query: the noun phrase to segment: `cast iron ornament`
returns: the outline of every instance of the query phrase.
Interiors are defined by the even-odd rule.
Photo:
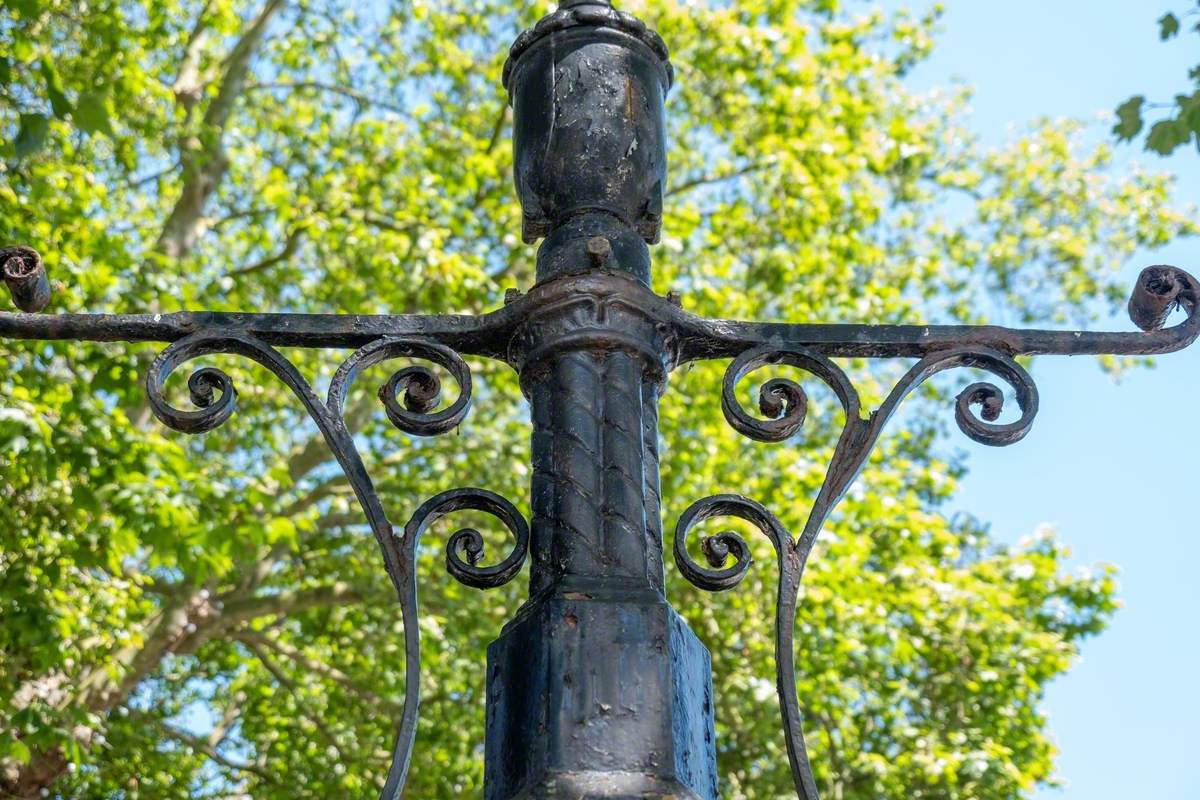
[[[1128,303],[1130,317],[1142,332],[1100,333],[962,326],[789,324],[703,319],[649,290],[649,244],[659,237],[665,166],[662,101],[674,78],[663,41],[640,21],[597,0],[563,0],[556,12],[519,37],[503,74],[514,109],[516,180],[529,241],[547,237],[538,254],[537,284],[526,294],[513,293],[504,307],[481,316],[300,314],[189,312],[142,315],[0,313],[0,337],[9,339],[156,342],[168,344],[150,367],[145,386],[154,416],[173,430],[198,435],[226,423],[236,410],[237,392],[229,375],[208,366],[192,371],[188,384],[193,410],[176,409],[164,396],[166,378],[192,360],[219,354],[240,355],[265,367],[287,386],[317,425],[351,485],[380,547],[403,614],[408,687],[383,800],[398,800],[404,788],[416,736],[420,671],[416,562],[418,539],[435,519],[468,508],[498,517],[515,539],[511,553],[493,566],[483,566],[483,538],[473,529],[458,530],[446,544],[446,569],[461,583],[484,590],[512,581],[533,551],[530,607],[548,597],[587,604],[603,619],[605,593],[662,592],[662,552],[657,470],[657,399],[671,370],[698,360],[731,359],[720,394],[724,416],[738,432],[761,443],[794,441],[804,425],[808,397],[798,382],[774,378],[761,385],[758,416],[740,405],[738,382],[761,368],[784,365],[804,371],[830,387],[846,416],[829,469],[802,531],[795,537],[758,501],[723,493],[696,502],[680,517],[674,534],[674,558],[685,578],[702,589],[721,592],[737,586],[751,566],[750,549],[739,535],[727,531],[702,540],[703,566],[687,551],[688,534],[705,519],[733,516],[749,522],[769,538],[777,554],[779,578],[775,631],[778,696],[797,797],[818,800],[802,733],[794,659],[794,625],[800,580],[818,533],[865,463],[888,420],[911,392],[938,372],[962,367],[988,371],[1014,390],[1021,416],[999,424],[1005,393],[993,383],[973,383],[957,396],[954,419],[967,437],[987,445],[1008,446],[1028,435],[1039,408],[1038,390],[1017,357],[1046,354],[1154,355],[1185,349],[1200,335],[1200,282],[1179,268],[1158,265],[1141,272]],[[390,422],[412,436],[437,436],[460,426],[472,403],[472,378],[463,355],[502,360],[516,370],[534,411],[534,531],[510,501],[484,489],[449,490],[421,505],[401,532],[393,529],[345,422],[344,399],[359,372],[384,361],[417,359],[444,368],[459,386],[458,399],[443,409],[437,375],[422,365],[396,371],[378,392]],[[677,761],[665,772],[615,748],[592,769],[565,768],[542,753],[515,768],[492,753],[532,751],[559,706],[543,710],[536,736],[509,719],[493,720],[507,685],[489,678],[487,797],[688,797],[716,800],[710,678],[690,731],[665,735]],[[22,246],[0,249],[0,271],[16,305],[25,312],[40,312],[52,298],[41,256]],[[866,412],[855,387],[834,358],[917,359],[878,408]],[[278,346],[350,350],[322,400]],[[502,675],[505,656],[498,643],[488,674]],[[1177,308],[1186,316],[1172,328],[1163,327]],[[578,545],[608,542],[599,555]],[[690,688],[675,685],[675,703]],[[550,661],[569,657],[551,648]],[[568,628],[582,625],[569,611]]]

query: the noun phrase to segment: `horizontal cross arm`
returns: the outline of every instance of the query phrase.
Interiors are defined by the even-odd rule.
[[[247,334],[276,347],[359,348],[381,337],[412,337],[436,341],[464,354],[502,359],[512,316],[502,309],[494,313],[481,315],[367,315],[185,312],[127,315],[0,313],[0,339],[153,342],[174,342],[196,333],[221,332]]]
[[[1013,356],[1048,354],[1071,355],[1155,355],[1183,349],[1200,337],[1200,282],[1182,270],[1172,267],[1151,267],[1142,272],[1129,303],[1130,316],[1143,331],[1127,332],[1095,332],[1016,329],[996,326],[924,325],[793,324],[704,319],[681,313],[675,327],[679,333],[680,362],[734,357],[750,349],[771,345],[800,347],[827,357],[918,358],[953,347],[982,347]],[[1169,314],[1178,306],[1188,314],[1185,320],[1170,328],[1162,328]]]

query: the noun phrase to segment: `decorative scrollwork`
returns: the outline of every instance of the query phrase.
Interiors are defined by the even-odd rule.
[[[416,623],[418,611],[417,592],[415,577],[417,549],[421,535],[438,519],[459,510],[477,510],[496,516],[508,527],[516,541],[513,551],[500,563],[491,567],[479,567],[478,562],[483,554],[483,541],[479,532],[469,528],[460,529],[451,536],[447,544],[446,556],[447,570],[459,581],[476,588],[492,588],[505,584],[519,572],[528,553],[529,533],[526,520],[512,504],[499,495],[482,489],[466,488],[443,492],[420,506],[405,527],[402,539],[401,572],[405,577],[400,597],[404,626],[406,662],[406,688],[403,712],[390,768],[380,800],[399,800],[405,785],[415,741],[420,694],[420,630]]]
[[[1128,304],[1128,310],[1131,320],[1144,331],[1151,332],[1161,330],[1172,312],[1177,308],[1183,308],[1188,314],[1188,321],[1195,317],[1200,303],[1200,285],[1195,278],[1185,271],[1173,266],[1158,265],[1145,268],[1138,278]]]
[[[528,553],[529,531],[526,520],[511,503],[499,495],[483,489],[463,488],[442,493],[423,504],[415,513],[405,529],[405,541],[414,547],[422,534],[429,526],[442,517],[460,510],[473,510],[485,512],[500,519],[512,534],[516,544],[509,556],[499,563],[488,567],[478,566],[484,554],[484,542],[481,534],[473,528],[463,528],[451,535],[446,548],[446,565],[450,574],[465,585],[481,589],[494,588],[509,582],[520,570]]]
[[[957,396],[955,406],[956,423],[962,432],[976,442],[990,446],[1008,446],[1021,440],[1030,432],[1039,408],[1039,394],[1030,374],[1012,358],[998,351],[979,348],[955,348],[932,354],[923,359],[904,376],[875,415],[880,420],[872,426],[881,428],[902,400],[933,375],[954,368],[975,368],[991,372],[1012,386],[1022,416],[1010,423],[996,423],[1004,409],[1004,392],[994,384],[983,382],[970,384]],[[981,407],[978,417],[973,411],[974,405]]]
[[[764,366],[780,364],[799,368],[817,376],[834,390],[848,416],[858,418],[860,404],[858,395],[843,372],[827,358],[804,348],[780,348],[766,346],[746,351],[734,360],[725,373],[722,390],[722,410],[729,424],[745,436],[762,442],[780,442],[792,437],[803,426],[807,413],[808,398],[803,388],[793,380],[778,378],[769,381],[760,388],[759,409],[768,419],[758,419],[746,411],[737,398],[737,386],[746,375]]]
[[[675,532],[674,553],[677,565],[688,580],[699,588],[709,591],[725,591],[738,585],[748,572],[752,562],[749,547],[740,535],[732,531],[723,531],[702,540],[702,550],[711,569],[700,566],[688,552],[687,544],[690,533],[697,525],[711,518],[731,516],[748,521],[770,538],[777,551],[785,550],[792,544],[790,535],[770,512],[756,502],[737,495],[717,495],[700,500],[687,509],[678,521]],[[728,567],[724,566],[731,556],[735,562]]]
[[[146,381],[146,393],[151,410],[162,423],[173,430],[190,434],[198,434],[210,431],[225,423],[235,411],[237,393],[231,378],[221,370],[214,368],[202,368],[191,374],[188,380],[189,393],[196,410],[182,410],[172,405],[165,397],[165,385],[170,375],[186,362],[207,355],[222,353],[241,354],[261,362],[261,353],[249,338],[234,335],[218,336],[198,334],[177,341],[164,350],[151,364]]]
[[[363,370],[390,359],[409,357],[431,361],[449,371],[459,387],[459,396],[448,408],[435,412],[441,396],[441,383],[436,374],[426,367],[415,365],[396,371],[378,392],[388,417],[397,428],[412,435],[431,436],[443,434],[459,426],[468,413],[472,398],[472,378],[470,368],[454,350],[439,344],[417,339],[387,337],[374,341],[355,352],[340,368],[331,382],[328,398],[328,406],[340,417],[349,386]]]
[[[725,373],[722,390],[722,409],[731,426],[747,437],[763,442],[781,442],[795,435],[805,422],[808,396],[800,385],[789,379],[775,378],[764,383],[760,390],[760,410],[768,419],[757,419],[744,409],[736,397],[736,385],[748,374],[764,366],[781,364],[800,368],[818,377],[834,391],[846,413],[846,430],[877,437],[879,430],[903,399],[934,374],[957,367],[976,368],[991,372],[1013,386],[1022,415],[1014,423],[996,424],[1004,408],[1004,393],[995,385],[983,382],[971,384],[957,396],[955,409],[956,423],[967,436],[982,444],[1002,446],[1020,441],[1029,431],[1037,414],[1039,402],[1036,386],[1026,370],[1006,354],[989,348],[973,347],[948,348],[926,356],[904,376],[877,412],[868,420],[862,420],[859,396],[842,370],[826,357],[801,347],[779,348],[768,346],[749,350],[733,361]],[[853,444],[862,440],[861,436],[853,436],[840,444]],[[981,406],[980,416],[976,416],[971,408]]]
[[[702,546],[711,569],[700,567],[686,550],[690,531],[703,521],[722,516],[736,517],[751,523],[770,539],[777,554],[779,574],[775,628],[776,686],[795,789],[800,800],[819,800],[802,730],[802,719],[797,692],[794,650],[794,630],[799,586],[812,543],[811,539],[794,540],[790,533],[774,515],[758,502],[739,495],[725,494],[707,497],[696,502],[683,513],[675,529],[674,552],[677,564],[686,578],[699,588],[711,591],[723,591],[736,586],[745,576],[751,564],[749,549],[744,539],[733,531],[725,531],[705,539]],[[731,556],[735,562],[726,568],[725,563]]]
[[[471,587],[486,588],[502,585],[518,573],[528,553],[528,524],[511,503],[485,490],[465,489],[443,493],[419,507],[401,538],[396,536],[344,419],[344,401],[350,385],[363,369],[396,357],[424,358],[446,368],[460,385],[459,397],[448,408],[436,412],[441,386],[435,374],[424,366],[410,366],[397,371],[379,391],[389,418],[399,429],[422,437],[447,432],[461,423],[471,402],[471,373],[464,361],[451,349],[433,342],[389,336],[373,341],[352,354],[336,372],[324,403],[290,362],[268,344],[247,333],[202,331],[180,339],[165,349],[152,363],[145,386],[153,413],[171,429],[193,434],[211,431],[228,420],[235,410],[237,393],[228,374],[208,366],[192,373],[187,384],[196,410],[180,410],[165,400],[165,385],[170,375],[184,363],[203,356],[221,354],[245,356],[270,370],[297,396],[323,435],[353,489],[383,554],[386,570],[398,594],[405,635],[406,693],[392,760],[381,799],[398,800],[405,784],[415,742],[420,693],[420,651],[416,578],[416,547],[421,534],[433,521],[456,510],[471,509],[490,513],[503,521],[517,541],[512,553],[496,566],[480,567],[484,542],[478,531],[463,528],[451,536],[447,548],[447,567],[452,576]]]
[[[828,358],[803,347],[769,345],[745,351],[730,364],[723,381],[722,408],[732,427],[750,438],[767,442],[780,442],[797,434],[805,419],[808,399],[801,385],[789,379],[774,378],[760,388],[759,409],[768,419],[753,418],[737,401],[736,386],[748,374],[764,366],[781,364],[799,368],[821,379],[836,394],[845,412],[844,425],[823,483],[799,539],[793,539],[776,517],[755,501],[735,495],[719,495],[699,501],[682,514],[676,529],[674,551],[677,565],[689,582],[710,592],[731,589],[744,578],[752,562],[747,542],[730,530],[706,538],[701,546],[711,569],[700,566],[687,551],[688,534],[698,523],[714,517],[735,516],[752,523],[772,541],[779,558],[779,590],[776,613],[777,688],[796,793],[803,800],[818,800],[804,741],[796,687],[794,656],[794,622],[799,586],[807,560],[824,523],[862,468],[888,420],[907,396],[936,373],[959,367],[982,369],[995,375],[1013,387],[1022,416],[1010,423],[998,423],[1004,407],[1004,392],[993,383],[975,382],[959,393],[955,403],[955,422],[968,437],[985,445],[1006,446],[1022,439],[1030,430],[1039,407],[1037,388],[1028,373],[1009,355],[984,347],[953,347],[927,354],[903,376],[876,412],[864,419],[858,394],[843,371]]]
[[[40,254],[32,248],[20,246],[0,248],[0,279],[7,286],[15,305],[23,311],[34,313],[42,311],[50,302],[53,292],[51,284]]]

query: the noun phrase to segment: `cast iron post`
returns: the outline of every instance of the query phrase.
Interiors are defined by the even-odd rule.
[[[757,415],[739,402],[738,382],[759,368],[789,364],[831,388],[846,416],[827,475],[798,536],[755,500],[726,493],[696,500],[677,518],[672,555],[682,576],[701,588],[719,592],[736,586],[752,565],[746,541],[728,531],[702,540],[703,566],[689,553],[688,536],[704,519],[731,516],[747,521],[770,540],[777,556],[778,592],[774,622],[777,693],[795,789],[800,800],[818,800],[802,733],[795,664],[794,621],[805,563],[824,522],[864,465],[887,422],[907,395],[937,372],[964,367],[988,372],[1011,385],[1020,414],[1011,422],[999,422],[1005,394],[989,381],[969,384],[955,401],[955,422],[968,437],[989,445],[1012,445],[1030,432],[1040,404],[1036,386],[1016,357],[1039,354],[1160,354],[1182,349],[1200,337],[1200,284],[1184,270],[1161,265],[1142,271],[1128,306],[1139,332],[1098,333],[961,326],[789,324],[700,319],[651,291],[649,245],[659,239],[666,174],[664,100],[673,78],[665,44],[646,25],[603,0],[561,0],[560,8],[515,42],[504,75],[514,111],[515,176],[528,243],[544,238],[537,257],[536,285],[498,310],[478,316],[178,312],[140,315],[37,314],[51,302],[50,284],[38,252],[21,246],[0,249],[0,273],[21,313],[0,313],[0,339],[167,342],[145,379],[150,407],[162,423],[184,433],[201,434],[229,421],[238,398],[231,378],[213,366],[194,370],[187,384],[194,408],[181,410],[165,398],[168,376],[191,360],[229,353],[256,361],[288,387],[322,433],[350,484],[378,543],[403,616],[406,678],[403,712],[381,798],[399,800],[411,765],[420,701],[420,651],[416,570],[419,539],[436,519],[469,508],[496,516],[514,536],[510,554],[483,567],[483,538],[473,529],[457,530],[446,544],[446,567],[454,578],[477,589],[496,587],[516,578],[531,551],[530,598],[488,649],[485,800],[659,798],[717,799],[710,655],[665,600],[658,452],[658,401],[674,368],[704,359],[731,359],[721,389],[721,407],[732,428],[755,441],[791,441],[805,421],[806,391],[791,379],[768,379],[760,388]],[[417,507],[402,530],[393,526],[345,422],[344,403],[353,381],[367,367],[395,359],[429,361],[447,370],[461,390],[454,403],[441,403],[438,377],[424,365],[399,368],[379,392],[389,420],[408,434],[433,437],[457,429],[472,406],[472,373],[461,355],[501,359],[516,370],[532,409],[532,530],[514,504],[483,488],[445,491]],[[865,409],[851,379],[833,358],[908,359],[915,361],[877,408]],[[352,349],[322,397],[277,348],[283,346]],[[1165,328],[1177,308],[1186,318]]]
[[[515,343],[522,386],[532,406],[532,484],[531,599],[488,650],[486,792],[487,799],[624,797],[717,799],[709,654],[664,599],[657,407],[672,362],[664,327],[626,291],[582,291],[532,313]],[[527,243],[546,236],[537,256],[538,283],[573,274],[620,274],[649,287],[648,244],[658,240],[666,166],[663,102],[673,80],[665,46],[646,26],[600,2],[562,2],[560,10],[517,40],[504,73],[514,112],[515,176]]]

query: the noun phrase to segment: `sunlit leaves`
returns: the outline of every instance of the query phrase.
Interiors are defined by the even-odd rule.
[[[1165,156],[1194,141],[1200,148],[1200,66],[1189,71],[1189,78],[1198,90],[1190,94],[1176,94],[1174,105],[1163,103],[1153,107],[1168,109],[1168,116],[1151,124],[1145,140],[1145,149]],[[1131,98],[1116,108],[1117,123],[1113,129],[1114,135],[1121,141],[1132,141],[1146,128],[1146,110],[1150,107],[1142,95]],[[1168,13],[1158,20],[1160,40],[1167,41],[1175,38],[1181,33],[1182,21],[1175,13]],[[1191,26],[1191,33],[1200,34],[1200,22]],[[1193,9],[1188,16],[1194,17],[1197,10]]]

